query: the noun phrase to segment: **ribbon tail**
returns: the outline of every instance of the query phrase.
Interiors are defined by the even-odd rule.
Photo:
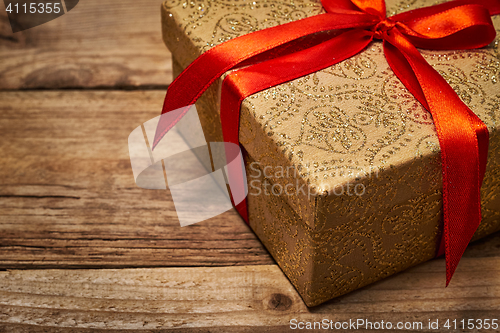
[[[304,50],[260,63],[234,71],[225,78],[222,85],[221,110],[221,119],[224,141],[239,144],[239,124],[241,103],[246,97],[269,88],[317,71],[333,65],[351,57],[363,50],[372,41],[372,33],[364,30],[351,30],[325,42]],[[248,224],[248,212],[245,200],[235,207]]]
[[[441,155],[443,186],[443,215],[444,225],[443,230],[446,264],[446,285],[448,285],[465,250],[481,220],[480,195],[480,189],[486,166],[488,146],[488,131],[485,124],[463,103],[455,92],[439,73],[430,66],[414,46],[395,28],[385,33],[384,51],[390,66],[401,81],[432,115],[441,147]]]

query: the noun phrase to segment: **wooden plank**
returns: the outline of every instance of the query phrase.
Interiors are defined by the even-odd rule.
[[[272,259],[252,232],[234,210],[207,221],[192,226],[180,228],[170,194],[166,191],[141,189],[135,185],[129,160],[127,140],[131,131],[142,123],[159,115],[165,91],[31,91],[27,92],[0,92],[0,236],[0,268],[44,268],[196,266],[218,266],[274,263]]]
[[[408,331],[423,332],[448,331],[442,326],[447,319],[500,319],[500,257],[484,258],[464,258],[448,288],[444,288],[445,272],[444,259],[434,260],[309,310],[276,265],[205,268],[170,268],[103,270],[53,270],[0,272],[0,323],[10,332],[52,332],[93,330],[97,332],[127,330],[139,332],[174,328],[181,332],[227,332],[231,331],[256,332],[282,332],[290,330],[290,321],[294,319],[303,322],[320,322],[325,319],[334,323],[360,319],[372,322],[390,322],[395,326],[399,322],[422,322],[422,329],[412,329]],[[429,319],[440,323],[440,330],[428,329]],[[453,332],[471,331],[459,329]]]
[[[105,2],[97,0],[86,0],[79,2],[75,8],[61,17],[39,26],[14,34],[10,27],[4,5],[0,3],[0,89],[69,88],[117,87],[122,88],[147,87],[164,87],[172,81],[171,56],[162,41],[161,34],[160,7],[162,0],[144,0],[139,2],[132,0]]]

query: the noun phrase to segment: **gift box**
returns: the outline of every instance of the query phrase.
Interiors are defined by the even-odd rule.
[[[430,113],[420,104],[395,75],[384,56],[382,42],[374,41],[361,53],[330,67],[254,94],[243,101],[240,112],[239,140],[244,154],[248,186],[247,204],[249,224],[308,305],[314,306],[435,257],[440,244],[443,230],[441,152],[435,125]],[[162,4],[163,39],[173,55],[174,76],[176,76],[201,54],[226,41],[248,33],[323,13],[324,9],[318,0],[275,1],[199,0],[188,1],[168,0]],[[500,74],[500,46],[497,38],[492,44],[482,49],[451,51],[420,50],[425,59],[442,75],[463,101],[489,128],[489,153],[481,194],[482,220],[472,239],[481,238],[500,229],[500,139],[498,134],[500,111],[500,93],[497,82]],[[217,79],[195,104],[208,142],[223,141],[219,108],[222,79]],[[433,5],[434,1],[386,0],[388,16],[421,7]],[[500,15],[492,18],[496,30],[500,29]]]

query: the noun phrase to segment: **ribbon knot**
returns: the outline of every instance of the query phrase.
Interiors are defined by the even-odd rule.
[[[155,134],[153,148],[161,139],[189,109],[209,86],[227,71],[236,69],[226,76],[222,85],[220,115],[224,141],[239,144],[239,112],[242,101],[249,96],[263,90],[334,65],[361,52],[375,39],[382,39],[386,59],[393,72],[413,95],[432,115],[440,145],[443,183],[443,234],[438,254],[446,253],[446,284],[448,285],[461,257],[481,221],[480,190],[486,167],[489,137],[487,127],[461,100],[450,85],[424,59],[417,48],[450,50],[480,48],[491,43],[496,35],[490,16],[500,14],[500,0],[456,0],[433,6],[401,13],[386,19],[385,0],[321,0],[326,13],[247,34],[221,44],[205,52],[186,68],[169,87],[165,100],[162,113],[184,108],[183,112],[174,120],[169,117],[161,117]],[[248,222],[247,201],[243,201],[235,207],[242,217]],[[318,33],[337,29],[340,34],[321,34],[318,42]]]
[[[374,37],[376,39],[383,39],[383,36],[386,32],[390,30],[396,26],[396,22],[394,21],[390,18],[385,18],[385,19],[381,21],[378,24],[377,23],[373,29]]]

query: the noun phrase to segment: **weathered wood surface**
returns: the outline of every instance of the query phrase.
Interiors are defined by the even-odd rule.
[[[139,1],[129,0],[115,1],[81,0],[73,10],[54,20],[31,29],[12,34],[3,2],[0,5],[0,89],[67,88],[84,88],[107,87],[114,88],[165,87],[172,81],[171,54],[164,45],[161,36],[160,7],[162,0],[143,0]]]
[[[98,332],[127,330],[143,332],[174,328],[179,332],[290,332],[290,320],[309,321],[345,321],[362,319],[374,322],[422,322],[422,329],[411,329],[407,331],[422,332],[448,331],[441,326],[440,330],[428,329],[429,318],[443,325],[446,319],[500,319],[500,257],[463,259],[449,288],[444,288],[444,259],[434,260],[309,310],[276,265],[202,268],[170,268],[103,270],[56,270],[0,272],[0,323],[8,332],[59,332],[63,329],[80,332],[91,329]],[[450,330],[456,332],[468,332],[473,330]]]
[[[428,331],[427,320],[466,319],[500,319],[500,232],[469,246],[449,287],[444,289],[445,264],[443,258],[434,260],[312,309],[307,309],[294,289],[253,234],[233,211],[196,225],[179,228],[169,191],[142,190],[135,185],[128,156],[127,137],[135,127],[159,114],[166,86],[171,80],[171,58],[161,39],[159,10],[162,0],[104,2],[96,0],[82,0],[71,12],[39,27],[15,34],[10,31],[3,5],[0,3],[0,90],[79,88],[106,88],[110,90],[0,91],[0,332],[121,332],[125,330],[148,332],[174,329],[178,332],[286,332],[291,318],[307,321],[363,319],[373,321],[418,321],[423,323],[423,330],[407,330],[418,332]],[[115,91],[120,88],[138,89],[134,91]]]
[[[449,287],[444,289],[445,268],[443,259],[434,260],[312,309],[307,309],[289,282],[276,265],[262,265],[227,267],[185,267],[194,266],[269,264],[273,261],[252,233],[233,211],[206,222],[183,228],[178,226],[171,200],[165,191],[141,190],[134,184],[128,155],[127,136],[136,126],[157,115],[163,99],[163,91],[32,91],[28,92],[0,92],[0,152],[0,268],[59,268],[54,270],[0,271],[0,332],[49,332],[130,331],[175,330],[181,332],[290,332],[290,320],[310,321],[333,320],[407,321],[427,323],[432,320],[500,318],[500,233],[470,245]],[[180,266],[176,268],[126,268],[122,267]],[[63,269],[87,267],[123,269]]]
[[[142,189],[135,186],[128,151],[128,136],[135,127],[159,114],[165,91],[31,91],[27,92],[0,92],[0,264],[0,268],[74,268],[188,266],[220,266],[259,264],[270,264],[274,262],[259,241],[234,210],[207,221],[191,226],[180,228],[170,195],[167,191]]]

